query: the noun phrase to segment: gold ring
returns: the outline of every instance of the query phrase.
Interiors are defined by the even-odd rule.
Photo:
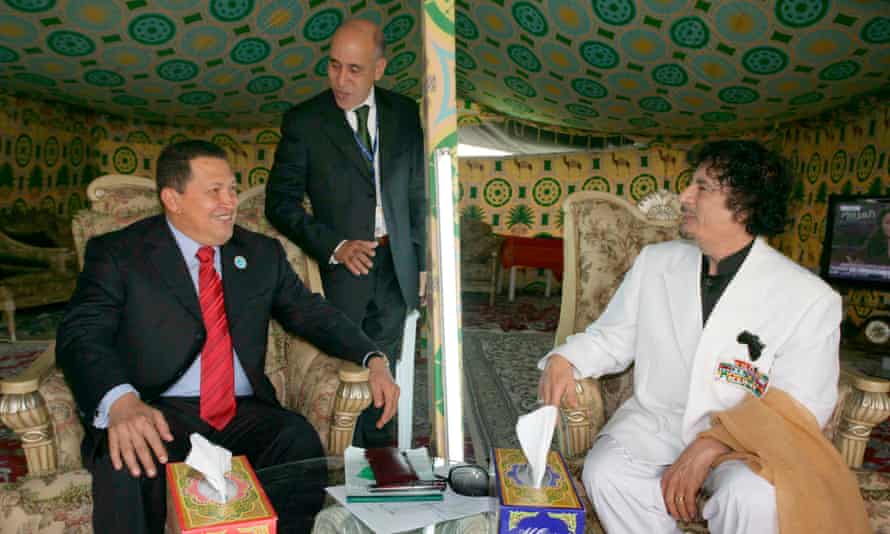
[[[682,505],[685,501],[685,497],[682,495],[680,495],[675,498],[675,502],[678,504]]]

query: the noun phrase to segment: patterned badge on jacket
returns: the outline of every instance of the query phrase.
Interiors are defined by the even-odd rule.
[[[746,390],[758,398],[760,398],[766,393],[769,383],[768,375],[757,369],[754,365],[747,361],[735,359],[733,363],[724,362],[720,362],[716,370],[715,375],[716,380],[739,386]]]

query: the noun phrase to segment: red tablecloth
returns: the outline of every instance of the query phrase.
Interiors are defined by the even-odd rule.
[[[531,238],[511,236],[507,236],[502,243],[500,251],[500,262],[505,269],[515,266],[542,268],[551,270],[557,279],[561,280],[563,268],[563,240],[559,238]]]

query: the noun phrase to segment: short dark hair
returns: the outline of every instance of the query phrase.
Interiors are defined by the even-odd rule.
[[[696,168],[704,164],[714,170],[714,178],[722,185],[728,187],[727,207],[735,213],[739,220],[745,220],[746,231],[753,236],[774,236],[783,232],[788,224],[788,202],[792,186],[792,178],[783,159],[757,142],[742,140],[722,140],[704,143],[693,148],[687,155],[688,162]]]
[[[191,172],[190,161],[199,157],[209,157],[227,160],[227,154],[219,145],[203,140],[189,140],[171,144],[165,147],[158,158],[156,165],[156,179],[158,195],[166,187],[172,188],[178,192],[183,193],[186,185],[191,178]]]

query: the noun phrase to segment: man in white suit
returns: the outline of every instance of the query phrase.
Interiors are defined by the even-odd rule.
[[[711,426],[710,415],[737,405],[749,394],[760,395],[765,387],[780,388],[806,407],[823,427],[836,404],[841,298],[828,285],[769,246],[762,237],[779,234],[786,226],[786,205],[792,183],[779,158],[753,141],[722,141],[707,143],[689,155],[695,170],[692,183],[680,196],[683,212],[681,231],[686,239],[644,247],[603,314],[583,332],[572,336],[541,360],[540,394],[546,404],[575,403],[574,379],[620,372],[634,362],[634,395],[611,416],[586,458],[582,480],[603,525],[609,533],[679,533],[676,521],[696,518],[696,494],[704,487],[711,496],[702,511],[712,533],[770,533],[778,530],[774,487],[739,461],[727,461],[712,469],[713,461],[730,450],[718,440],[698,435]]]

